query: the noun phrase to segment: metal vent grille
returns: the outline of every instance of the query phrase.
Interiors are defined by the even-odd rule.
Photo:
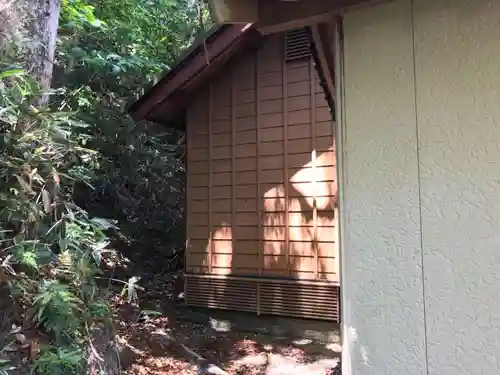
[[[289,316],[323,320],[339,321],[338,296],[338,287],[334,285],[318,284],[311,283],[306,284],[296,283],[279,283],[262,281],[260,287],[260,313],[265,314]]]
[[[311,46],[310,39],[307,32],[305,28],[301,28],[303,29],[298,29],[285,32],[285,61],[293,61],[303,59],[309,59],[311,56]]]
[[[339,286],[333,283],[306,281],[300,281],[254,278],[224,277],[208,275],[195,275],[185,275],[186,285],[186,302],[188,306],[248,312],[259,314],[277,315],[340,322]]]
[[[257,290],[255,284],[249,283],[242,280],[223,278],[215,278],[205,277],[199,278],[195,276],[186,276],[186,301],[188,305],[202,307],[230,310],[255,312],[257,308]]]

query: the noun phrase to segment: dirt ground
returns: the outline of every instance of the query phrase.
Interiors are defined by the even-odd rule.
[[[128,346],[128,355],[121,359],[121,366],[125,375],[172,375],[177,374],[198,375],[201,368],[208,364],[216,365],[231,375],[317,375],[340,374],[338,344],[335,349],[322,345],[307,345],[307,340],[293,340],[282,337],[273,337],[267,334],[248,333],[235,331],[220,332],[209,326],[171,318],[175,315],[170,313],[176,305],[172,297],[177,293],[176,288],[168,288],[171,292],[169,301],[164,299],[156,305],[162,305],[163,315],[151,312],[142,315],[139,308],[117,302],[118,314],[118,341]],[[183,345],[207,360],[195,364],[185,350],[181,350]],[[175,338],[175,344],[172,344],[171,338]]]
[[[157,317],[144,322],[128,324],[119,330],[118,339],[130,345],[132,354],[129,359],[128,363],[122,363],[125,375],[172,375],[176,374],[197,375],[199,367],[189,361],[186,355],[180,350],[178,345],[172,345],[166,341],[163,346],[161,340],[157,340],[157,332],[165,332],[170,336],[175,337],[179,344],[183,344],[206,359],[208,363],[216,365],[231,375],[314,375],[333,374],[338,361],[334,353],[330,356],[302,348],[300,344],[284,338],[271,337],[267,335],[238,332],[216,332],[204,326],[187,322],[178,323],[169,326],[167,317]]]

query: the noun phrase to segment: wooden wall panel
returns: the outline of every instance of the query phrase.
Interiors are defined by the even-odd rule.
[[[284,35],[269,35],[264,41],[262,48],[230,61],[220,74],[211,81],[210,85],[195,96],[188,112],[187,135],[188,156],[187,169],[187,232],[189,240],[187,263],[188,272],[212,273],[218,275],[262,276],[333,281],[338,282],[338,255],[336,166],[334,140],[334,130],[328,105],[323,94],[312,60],[283,61]]]

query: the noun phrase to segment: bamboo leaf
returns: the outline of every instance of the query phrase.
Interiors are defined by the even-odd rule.
[[[0,80],[3,79],[8,78],[19,77],[25,74],[23,69],[11,69],[6,71],[0,72]]]
[[[17,179],[22,188],[25,192],[30,193],[32,192],[32,190],[28,183],[20,176],[16,174],[15,176]]]
[[[52,203],[51,200],[50,194],[46,189],[42,190],[42,197],[44,208],[45,213],[51,213],[53,208],[51,204]]]

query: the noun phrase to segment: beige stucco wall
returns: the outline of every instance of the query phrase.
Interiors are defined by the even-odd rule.
[[[353,375],[396,375],[411,374],[450,375],[500,375],[500,181],[500,0],[396,0],[377,5],[347,11],[344,18],[344,47],[345,115],[343,149],[344,187],[343,287],[345,302],[343,316],[348,347],[344,358]]]

